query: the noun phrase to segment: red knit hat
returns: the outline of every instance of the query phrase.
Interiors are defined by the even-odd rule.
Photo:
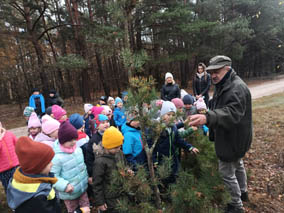
[[[52,148],[45,144],[38,142],[33,141],[33,140],[28,137],[24,136],[22,136],[17,141],[15,150],[19,160],[20,166],[25,174],[40,174],[45,167],[50,163],[54,156],[54,152]]]
[[[60,125],[58,133],[58,139],[60,144],[64,144],[64,143],[78,138],[78,133],[76,128],[68,121],[65,121]]]

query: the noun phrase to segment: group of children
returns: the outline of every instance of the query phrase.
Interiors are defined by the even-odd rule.
[[[0,144],[0,178],[7,194],[8,205],[17,212],[60,212],[60,204],[59,199],[63,200],[68,212],[74,212],[79,209],[83,212],[90,212],[90,205],[94,204],[99,211],[116,212],[117,196],[109,190],[112,171],[116,169],[118,159],[125,158],[131,172],[135,173],[138,165],[147,165],[146,155],[142,139],[137,108],[131,107],[126,111],[123,105],[127,101],[127,93],[123,99],[102,96],[98,105],[84,104],[84,116],[76,113],[67,117],[67,113],[61,106],[53,105],[50,111],[40,118],[33,110],[25,108],[24,116],[28,117],[28,136],[19,137],[18,141],[13,134],[1,127]],[[155,119],[165,124],[166,128],[161,134],[153,152],[154,165],[162,164],[164,156],[171,157],[171,172],[169,177],[163,181],[165,186],[175,182],[178,173],[179,163],[178,149],[182,148],[187,151],[197,154],[199,150],[188,143],[183,139],[197,129],[196,127],[187,127],[188,116],[206,111],[206,105],[202,99],[195,101],[191,95],[186,95],[181,99],[176,98],[171,101],[154,100],[154,106],[158,108]],[[173,126],[173,118],[177,111],[183,112],[183,116],[176,118]],[[151,105],[147,105],[145,112],[151,112]],[[152,145],[151,138],[147,144]]]

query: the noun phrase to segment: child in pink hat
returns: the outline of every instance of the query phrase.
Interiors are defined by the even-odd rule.
[[[61,107],[57,105],[53,105],[52,108],[52,117],[53,117],[58,121],[61,123],[64,121],[66,121],[68,119],[67,114],[67,112]]]
[[[35,141],[47,144],[48,145],[51,147],[53,147],[54,142],[58,137],[58,130],[60,125],[59,121],[56,120],[52,118],[52,117],[48,115],[44,115],[42,118],[42,132],[38,134],[34,140]]]
[[[37,135],[41,132],[41,123],[36,113],[34,112],[33,111],[30,117],[29,116],[28,127],[28,134],[30,138],[34,140]]]

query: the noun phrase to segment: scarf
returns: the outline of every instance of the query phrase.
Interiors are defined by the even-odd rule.
[[[76,143],[73,147],[69,148],[62,146],[64,145],[59,144],[61,151],[63,151],[63,152],[71,154],[71,153],[75,152],[76,147],[77,149]]]
[[[201,79],[205,74],[205,72],[199,73],[198,72],[196,73],[197,77]]]
[[[17,182],[22,183],[47,183],[54,184],[59,180],[55,177],[52,177],[50,173],[50,176],[40,175],[35,175],[35,177],[31,177],[23,174],[20,170],[20,168],[17,168],[13,176],[13,177]]]
[[[29,101],[29,106],[35,109],[36,109],[35,100],[35,98],[40,98],[41,106],[41,110],[43,114],[45,111],[45,105],[44,96],[43,98],[42,94],[38,94],[40,95],[34,95],[30,96]]]

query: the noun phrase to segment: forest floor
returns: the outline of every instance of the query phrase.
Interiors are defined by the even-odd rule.
[[[279,213],[284,212],[284,139],[284,130],[283,132],[284,124],[284,82],[280,79],[272,82],[262,81],[256,82],[251,82],[250,87],[253,97],[255,93],[262,96],[267,95],[271,95],[253,100],[253,110],[254,136],[252,146],[244,159],[248,175],[248,183],[250,202],[245,203],[245,209],[247,213]],[[25,121],[18,121],[22,119],[16,119],[17,106],[0,106],[0,120],[6,128],[14,128],[25,125]],[[0,187],[0,212],[3,213],[11,212],[7,206],[4,193],[1,184]],[[83,113],[82,104],[66,104],[65,109],[71,114],[75,112]],[[5,120],[11,116],[15,117],[14,120]],[[278,85],[276,90],[272,88],[275,83]],[[17,115],[22,118],[22,112]],[[262,90],[263,86],[267,86],[268,84],[269,86]],[[281,93],[272,94],[279,91]],[[278,84],[280,80],[282,83]]]

